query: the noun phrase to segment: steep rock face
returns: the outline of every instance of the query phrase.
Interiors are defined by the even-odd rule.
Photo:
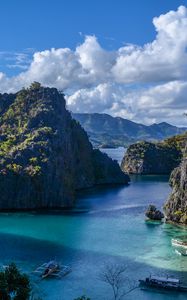
[[[113,161],[101,153],[96,153],[88,139],[87,135],[80,125],[71,117],[70,113],[66,110],[64,96],[53,88],[45,88],[36,83],[28,89],[24,89],[14,95],[0,94],[0,188],[1,192],[0,199],[0,209],[24,209],[39,208],[62,207],[71,207],[74,203],[76,190],[91,187],[96,184],[114,183],[127,184],[129,180],[128,176],[122,173],[118,165]]]
[[[132,145],[128,148],[121,165],[122,170],[128,173],[135,174],[170,174],[175,167],[179,165],[182,155],[181,150],[176,147],[176,145],[164,143],[159,143],[141,142]]]
[[[170,184],[172,188],[172,192],[169,198],[164,207],[165,212],[167,220],[170,221],[187,225],[187,158],[184,158],[182,162],[179,167],[175,168],[172,173],[170,179]]]
[[[128,176],[123,173],[119,173],[119,165],[117,162],[110,159],[107,154],[103,153],[96,149],[95,149],[93,153],[94,165],[94,173],[97,184],[117,184],[121,182],[123,182],[124,175],[127,176]],[[126,179],[128,180],[130,178],[129,177]],[[115,175],[118,174],[118,176]]]

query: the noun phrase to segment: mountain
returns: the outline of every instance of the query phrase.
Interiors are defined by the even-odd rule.
[[[101,114],[95,113],[91,114],[85,113],[71,114],[82,126],[87,132],[89,136],[90,140],[95,147],[106,147],[127,146],[138,141],[144,140],[149,141],[157,141],[162,140],[171,136],[179,134],[185,132],[187,128],[180,128],[171,125],[165,122],[148,126],[141,124],[136,123],[120,117],[113,117],[107,114]]]
[[[69,207],[73,206],[75,200],[76,190],[88,188],[98,184],[127,184],[130,178],[122,172],[118,164],[106,155],[97,150],[93,150],[92,146],[88,139],[87,135],[78,122],[74,120],[66,109],[65,96],[54,88],[44,88],[38,83],[33,83],[30,88],[22,90],[15,94],[0,94],[0,188],[1,192],[0,201],[0,209],[19,209],[50,208]]]

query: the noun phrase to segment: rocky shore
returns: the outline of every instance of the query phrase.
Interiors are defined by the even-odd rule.
[[[153,205],[149,205],[149,206],[146,211],[145,214],[146,216],[149,220],[160,221],[164,218],[164,214]]]

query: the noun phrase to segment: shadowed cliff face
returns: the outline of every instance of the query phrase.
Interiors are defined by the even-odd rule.
[[[170,174],[173,169],[178,166],[182,157],[182,153],[180,149],[174,144],[169,144],[164,142],[160,143],[141,142],[132,145],[128,148],[126,153],[122,161],[121,167],[125,172],[135,174]]]
[[[100,152],[94,151],[88,139],[87,135],[80,125],[71,117],[70,113],[66,110],[64,96],[54,88],[45,88],[36,83],[28,89],[24,89],[16,94],[7,95],[7,94],[0,95],[0,188],[1,192],[0,201],[0,209],[19,209],[38,208],[69,207],[74,204],[76,190],[91,187],[96,184],[108,184],[113,183],[126,184],[129,180],[128,176],[122,173],[117,163],[113,161]]]
[[[172,188],[172,192],[169,198],[164,207],[166,216],[167,216],[167,220],[170,221],[187,225],[187,158],[184,158],[180,166],[175,169],[174,170],[171,175],[170,179],[170,183]]]

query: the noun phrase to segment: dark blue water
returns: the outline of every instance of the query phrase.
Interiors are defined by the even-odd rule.
[[[148,204],[152,203],[161,208],[170,191],[167,176],[134,176],[129,187],[103,188],[91,189],[79,194],[76,208],[73,212],[40,214],[33,213],[25,214],[0,214],[0,239],[1,243],[0,252],[1,262],[6,263],[10,261],[15,261],[21,269],[31,274],[32,270],[41,263],[54,258],[72,267],[73,272],[63,279],[40,280],[32,276],[35,289],[43,299],[52,300],[71,300],[83,294],[90,296],[92,300],[111,299],[111,292],[108,286],[98,280],[98,276],[101,271],[103,264],[114,263],[122,263],[126,265],[126,275],[131,279],[136,281],[150,274],[163,275],[169,274],[179,277],[187,281],[187,258],[177,255],[171,245],[171,237],[187,234],[186,228],[180,226],[148,224],[144,222],[144,212]],[[187,298],[184,294],[162,293],[143,291],[138,289],[124,298],[128,300],[136,299],[143,300],[165,300],[176,299],[183,300]]]

